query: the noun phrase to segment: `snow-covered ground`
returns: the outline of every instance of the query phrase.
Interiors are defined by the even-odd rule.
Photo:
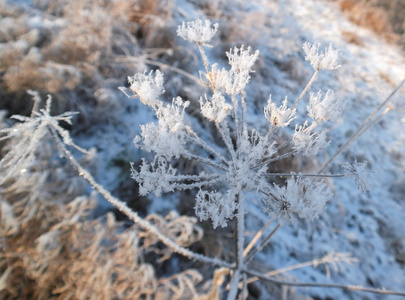
[[[181,22],[202,18],[210,18],[220,24],[218,37],[212,43],[213,47],[207,53],[210,61],[226,65],[224,53],[232,46],[244,44],[260,51],[260,57],[247,90],[248,113],[247,120],[251,128],[264,129],[266,125],[263,110],[269,95],[275,100],[280,102],[286,95],[291,101],[297,97],[311,76],[311,66],[305,61],[302,46],[305,41],[318,42],[325,46],[331,43],[340,50],[341,66],[337,71],[321,71],[310,91],[333,89],[338,97],[345,99],[345,109],[336,124],[330,124],[329,138],[332,142],[325,152],[305,163],[298,158],[294,163],[299,169],[291,170],[298,172],[319,168],[351,135],[405,77],[405,53],[396,46],[388,43],[373,33],[350,22],[340,11],[336,2],[320,0],[195,1],[178,0],[169,2],[173,5],[172,20],[165,25],[172,33]],[[368,161],[370,190],[362,194],[350,179],[340,178],[327,181],[335,195],[324,215],[310,223],[298,223],[284,226],[275,234],[270,243],[257,258],[256,263],[265,265],[264,269],[277,269],[318,258],[333,252],[349,252],[359,261],[351,265],[344,264],[335,271],[332,267],[330,274],[324,266],[316,268],[308,267],[290,272],[290,279],[300,281],[348,284],[405,291],[405,283],[405,87],[403,87],[389,104],[391,110],[372,127],[355,141],[328,166],[332,173],[342,173],[341,164],[355,161]],[[152,113],[134,99],[127,99],[118,89],[115,95],[121,104],[114,107],[113,119],[117,120],[94,126],[75,137],[76,143],[85,148],[97,147],[98,174],[97,178],[105,187],[116,191],[122,182],[131,181],[130,174],[122,174],[122,169],[113,163],[118,158],[123,162],[138,161],[145,154],[134,148],[131,141],[139,131],[139,125],[154,121]],[[318,299],[379,299],[383,296],[324,288],[297,288],[295,298],[309,296]],[[182,75],[172,73],[169,93],[180,91],[192,101],[198,101],[200,87],[187,83],[183,92]],[[180,200],[172,195],[164,195],[160,198],[151,197],[148,212],[166,212],[171,209],[178,209]],[[249,233],[258,229],[269,218],[253,204],[248,207],[247,225]],[[200,60],[198,64],[190,64],[190,69],[196,77],[203,64]],[[306,115],[305,98],[298,108],[300,119]],[[178,38],[177,45],[186,48],[191,46]],[[197,52],[196,46],[184,54],[187,59],[191,58],[190,52]],[[273,299],[264,291],[259,299]],[[164,74],[175,71],[168,69],[163,69]],[[201,127],[194,118],[195,127]],[[394,295],[383,299],[395,299]]]

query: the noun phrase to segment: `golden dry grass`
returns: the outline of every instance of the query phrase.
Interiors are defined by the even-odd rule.
[[[387,41],[396,42],[399,40],[399,36],[396,34],[394,32],[388,12],[384,9],[375,5],[373,5],[369,2],[358,0],[341,0],[339,3],[340,9],[348,15],[350,20],[356,24],[362,27],[367,28],[384,37]]]

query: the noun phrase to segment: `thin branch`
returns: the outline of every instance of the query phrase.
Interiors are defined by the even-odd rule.
[[[263,161],[259,163],[252,167],[252,169],[255,169],[262,166],[266,164],[272,163],[272,162],[280,160],[296,154],[299,152],[296,150],[294,150],[289,152],[278,156],[273,158],[266,159]]]
[[[269,219],[263,226],[256,234],[248,245],[245,249],[243,253],[243,256],[246,257],[246,256],[254,246],[263,234],[264,232],[270,225],[275,219],[275,217]]]
[[[277,152],[284,147],[289,144],[292,140],[292,138],[291,138],[287,140],[274,149],[275,152]]]
[[[215,93],[215,88],[211,75],[211,71],[210,73],[209,68],[208,59],[202,46],[200,43],[196,42],[197,45],[202,58],[204,67],[207,73],[207,77],[210,85],[210,87]]]
[[[188,126],[186,126],[185,129],[189,136],[192,140],[193,141],[204,149],[208,151],[216,157],[221,160],[224,165],[228,166],[229,164],[225,158],[212,147],[203,140]]]
[[[181,190],[190,190],[196,188],[200,188],[203,186],[207,186],[215,184],[219,184],[217,183],[220,182],[220,178],[215,178],[211,180],[202,181],[193,183],[183,183],[175,184],[175,188]]]
[[[268,177],[277,176],[289,176],[294,177],[292,176],[310,177],[314,177],[333,178],[338,178],[345,177],[345,175],[343,174],[315,174],[291,173],[265,173],[265,176],[270,176]]]
[[[233,164],[235,164],[236,160],[236,152],[233,146],[233,144],[230,135],[229,129],[223,122],[219,124],[217,123],[215,124],[217,128],[217,129],[221,135],[222,138],[232,158]]]
[[[187,154],[186,158],[187,157],[189,159],[193,159],[200,162],[211,166],[225,171],[228,169],[225,166],[218,164],[212,160],[210,159],[201,157],[197,155],[191,154]]]
[[[395,295],[405,297],[405,292],[382,289],[368,288],[356,285],[343,285],[339,284],[321,283],[315,283],[295,282],[279,280],[266,276],[258,272],[250,270],[245,268],[243,271],[250,275],[255,276],[262,280],[270,282],[281,285],[301,287],[306,287],[329,288],[335,288],[347,291],[355,291],[371,293],[377,294],[388,295]]]
[[[237,269],[234,273],[232,279],[230,283],[230,290],[228,294],[227,300],[235,300],[237,296],[239,281],[241,273],[239,269]]]
[[[239,120],[238,112],[239,102],[236,96],[235,95],[231,95],[231,101],[233,106],[234,120],[236,132],[236,137],[237,141],[236,142],[237,148],[239,151],[241,143],[241,138]]]
[[[147,59],[144,59],[144,62],[148,64],[157,66],[161,68],[164,68],[169,69],[174,72],[184,76],[190,79],[199,85],[206,88],[206,85],[202,82],[201,82],[200,78],[189,73],[183,70],[178,68],[164,63],[151,60]]]
[[[241,99],[242,117],[242,135],[243,135],[247,132],[246,115],[246,108],[245,93],[243,90],[241,93]]]
[[[132,62],[130,61],[138,62],[142,61],[150,65],[153,65],[163,69],[168,69],[174,72],[184,76],[188,78],[193,81],[199,85],[203,87],[207,86],[201,82],[200,78],[189,73],[183,70],[173,66],[160,62],[155,61],[148,59],[147,60],[144,56],[138,57],[129,57],[123,56],[125,57],[118,57],[115,61],[122,62]]]
[[[291,109],[294,110],[297,106],[300,100],[301,100],[316,78],[319,71],[319,69],[316,69],[314,73],[304,89],[294,103]]]
[[[319,259],[314,259],[310,261],[304,262],[278,269],[263,274],[268,277],[272,277],[281,274],[294,270],[310,266],[312,266],[315,268],[320,265],[329,264],[335,264],[344,261],[349,264],[358,260],[352,257],[346,253],[330,253]],[[260,279],[257,277],[252,277],[248,279],[248,284]]]
[[[273,136],[272,135],[276,130],[278,127],[274,126],[272,126],[268,132],[267,131],[265,138],[267,139],[271,137],[269,136]]]
[[[249,262],[256,254],[257,253],[262,250],[265,245],[267,244],[270,239],[277,231],[281,226],[282,225],[278,224],[277,225],[266,237],[260,244],[260,245],[253,249],[245,259],[245,263]]]
[[[177,182],[186,181],[190,181],[197,182],[200,180],[205,180],[203,181],[212,180],[219,180],[221,177],[224,178],[224,175],[215,173],[210,173],[212,174],[196,175],[167,175],[167,177],[166,177],[170,182],[174,182],[179,181]]]
[[[344,150],[355,140],[361,136],[365,131],[371,127],[369,123],[372,123],[374,118],[379,113],[381,109],[387,105],[389,101],[391,101],[393,97],[400,89],[405,83],[405,78],[391,93],[368,117],[352,135],[335,153],[327,162],[325,162],[319,172],[320,172],[324,171],[329,164]]]

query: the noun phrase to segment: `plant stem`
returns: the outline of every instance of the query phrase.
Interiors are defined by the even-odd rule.
[[[227,299],[231,300],[236,299],[237,292],[239,283],[239,278],[241,274],[241,271],[244,267],[243,253],[244,243],[244,216],[245,212],[244,205],[244,198],[239,194],[235,194],[235,200],[238,206],[234,220],[235,253],[235,259],[236,263],[235,268],[235,272],[231,281],[231,285],[229,294]],[[238,277],[237,279],[234,277]]]
[[[304,89],[294,103],[291,109],[294,110],[297,106],[299,102],[303,97],[306,93],[316,78],[319,71],[317,68],[314,73]]]
[[[249,262],[254,256],[257,252],[261,251],[266,244],[267,244],[270,239],[276,232],[281,226],[282,225],[278,224],[277,225],[266,237],[260,244],[261,245],[257,246],[252,252],[248,253],[250,254],[246,257],[245,262],[245,263]]]
[[[186,126],[185,129],[186,131],[189,135],[191,140],[193,141],[207,151],[208,151],[213,155],[222,161],[222,162],[225,166],[229,166],[229,162],[219,153],[212,147],[203,140],[188,126]]]
[[[254,246],[263,234],[264,232],[270,225],[275,219],[275,217],[269,219],[266,223],[256,234],[251,241],[248,246],[244,249],[243,256],[246,257],[246,256]]]
[[[283,176],[294,176],[311,177],[336,178],[345,177],[345,175],[343,174],[312,174],[294,173],[265,173],[265,176],[274,176],[278,177]]]
[[[209,70],[209,66],[207,57],[203,48],[201,44],[200,43],[196,43],[198,47],[200,53],[203,61],[204,67],[207,73],[207,77],[210,85],[210,87],[215,93],[215,87],[213,81],[211,77],[211,73]]]
[[[280,280],[275,279],[264,275],[258,272],[250,270],[245,268],[243,271],[250,275],[255,276],[262,280],[270,282],[281,285],[293,286],[302,287],[308,287],[331,288],[335,288],[344,290],[349,291],[356,291],[372,293],[376,294],[389,295],[395,295],[405,297],[405,292],[399,291],[395,291],[383,289],[368,288],[356,285],[342,285],[338,284],[320,283],[293,282]]]
[[[373,120],[383,107],[387,105],[388,103],[398,91],[405,83],[405,78],[391,93],[368,117],[352,135],[335,153],[327,162],[325,162],[321,169],[320,168],[319,173],[323,172],[330,163],[345,149],[355,140],[361,135],[369,128],[372,126],[368,126],[373,123]]]

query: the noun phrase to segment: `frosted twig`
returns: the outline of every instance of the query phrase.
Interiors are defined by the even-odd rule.
[[[300,176],[305,177],[330,178],[336,178],[345,177],[345,175],[343,174],[311,174],[299,173]],[[284,177],[291,176],[297,176],[297,174],[295,173],[265,173],[266,176]]]
[[[211,180],[202,181],[193,183],[183,183],[175,184],[176,189],[187,190],[196,188],[200,188],[204,186],[208,186],[219,183],[220,182],[219,178],[215,178]]]
[[[149,232],[153,234],[163,243],[177,253],[189,258],[203,262],[228,268],[232,268],[234,266],[217,258],[211,258],[194,252],[177,244],[171,239],[165,235],[156,227],[141,217],[124,203],[113,196],[102,186],[95,181],[88,171],[81,166],[73,156],[73,155],[60,140],[54,128],[50,127],[51,134],[61,152],[64,156],[78,172],[78,174],[88,181],[92,187],[96,190],[108,201],[116,208],[134,222]]]
[[[388,290],[384,289],[368,288],[356,285],[347,285],[324,283],[318,283],[296,282],[286,281],[282,280],[278,280],[262,274],[258,272],[244,268],[243,271],[262,280],[270,282],[281,285],[301,287],[307,287],[330,288],[335,288],[344,290],[349,291],[355,291],[371,293],[377,294],[388,295],[395,295],[405,297],[405,292],[399,291]]]
[[[245,249],[243,255],[245,258],[246,256],[254,246],[263,234],[264,232],[270,225],[275,219],[275,217],[269,219],[263,226],[256,234],[248,245]]]
[[[272,163],[272,162],[280,160],[296,154],[300,151],[294,150],[289,152],[278,156],[273,158],[270,158],[259,163],[252,167],[252,169],[255,169],[260,167],[266,164]]]
[[[319,171],[319,173],[323,172],[330,163],[344,150],[355,140],[361,136],[367,129],[371,127],[369,123],[373,124],[373,120],[380,111],[391,101],[393,97],[400,89],[405,83],[405,77],[402,81],[391,93],[367,118],[360,126],[352,135],[335,153],[328,161],[324,163],[324,164]]]
[[[165,63],[160,62],[149,59],[144,58],[144,56],[138,57],[128,57],[124,56],[122,57],[118,56],[115,60],[119,62],[144,62],[150,65],[156,66],[163,69],[168,69],[174,72],[184,76],[188,78],[199,85],[203,87],[205,87],[205,86],[198,77],[183,70]]]
[[[211,166],[222,170],[227,170],[227,168],[223,165],[218,164],[215,162],[207,158],[204,158],[200,156],[192,154],[188,154],[187,157],[188,158],[193,159],[200,162]]]
[[[36,113],[38,113],[40,104],[41,104],[42,99],[37,91],[32,90],[28,90],[27,93],[32,96],[32,99],[34,102],[33,108],[32,108],[30,117],[32,118],[35,117]]]
[[[215,124],[228,150],[232,158],[234,164],[236,160],[236,153],[232,143],[232,141],[230,136],[229,129],[225,126],[222,124],[224,123],[218,124],[217,123]]]
[[[241,93],[241,98],[242,116],[242,121],[241,119],[242,125],[242,134],[245,134],[246,130],[247,132],[246,123],[246,108],[245,93],[243,90]]]
[[[236,140],[237,145],[237,149],[240,149],[241,138],[239,124],[238,109],[239,105],[238,100],[235,95],[232,95],[231,97],[231,101],[233,106],[234,120],[236,133],[236,137],[237,141]]]
[[[253,249],[245,259],[245,264],[251,260],[254,256],[257,253],[262,250],[265,245],[267,244],[270,239],[282,225],[278,224],[277,225],[256,248]]]
[[[224,165],[228,166],[229,164],[227,160],[216,150],[209,145],[194,132],[189,126],[185,126],[184,128],[189,135],[189,138],[198,145],[209,152],[217,158],[221,160]]]
[[[237,269],[234,273],[232,279],[230,283],[230,290],[228,294],[227,300],[232,300],[236,299],[237,293],[238,293],[238,289],[239,281],[241,273],[240,269]]]
[[[312,76],[308,83],[307,84],[304,89],[299,96],[295,101],[292,107],[292,109],[296,109],[297,106],[299,102],[304,96],[312,84],[315,80],[319,72],[319,69],[315,69],[315,71]]]
[[[275,152],[279,152],[278,151],[286,146],[291,142],[292,142],[292,138],[290,138],[284,142],[274,149]]]
[[[190,135],[190,137],[196,144],[200,146],[204,149],[208,151],[212,154],[219,159],[227,166],[229,165],[229,164],[226,159],[213,148],[209,145],[196,134],[190,127],[186,126],[185,127],[186,132]]]
[[[310,261],[305,262],[296,264],[268,272],[267,271],[264,275],[268,277],[272,277],[281,274],[294,270],[310,266],[312,266],[315,268],[320,265],[329,264],[337,265],[335,264],[345,262],[349,264],[359,261],[348,253],[336,253],[332,252],[334,253],[330,253],[319,259],[314,259]],[[256,281],[260,279],[256,277],[251,277],[248,281],[249,284]]]
[[[210,85],[210,88],[214,91],[215,91],[215,87],[212,76],[211,77],[211,73],[209,70],[208,60],[204,50],[201,44],[200,43],[196,43],[197,45],[202,58],[204,67],[207,73],[207,77],[209,81]]]

